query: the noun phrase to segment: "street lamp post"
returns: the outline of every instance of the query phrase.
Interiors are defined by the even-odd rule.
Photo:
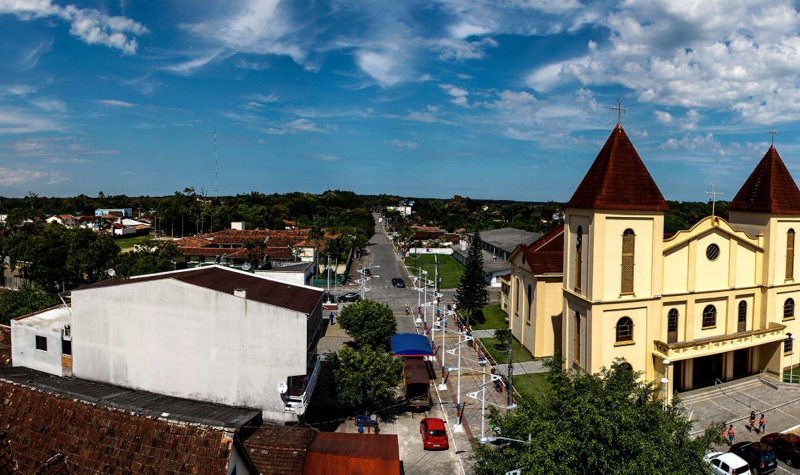
[[[663,405],[665,410],[667,409],[668,401],[668,385],[669,381],[668,376],[669,366],[672,362],[668,359],[664,359],[663,364],[665,369],[664,372],[664,377],[660,380],[664,387],[664,400]]]
[[[487,384],[492,383],[497,380],[501,379],[499,375],[488,373],[490,376],[490,381],[486,383],[486,372],[482,370],[482,383],[480,388],[481,394],[481,439],[485,438],[485,421],[486,389]],[[516,404],[512,404],[508,406],[501,406],[493,403],[489,403],[501,409],[512,410],[516,408]],[[478,398],[478,392],[476,391],[471,393],[467,393],[467,397],[477,400]]]

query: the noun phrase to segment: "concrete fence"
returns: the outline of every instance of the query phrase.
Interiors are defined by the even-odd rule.
[[[409,254],[429,254],[450,255],[454,254],[452,248],[411,248],[408,250]]]

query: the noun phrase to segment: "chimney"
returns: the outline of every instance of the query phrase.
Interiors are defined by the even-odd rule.
[[[235,288],[233,292],[234,296],[243,298],[247,299],[247,293],[246,289],[240,288]]]

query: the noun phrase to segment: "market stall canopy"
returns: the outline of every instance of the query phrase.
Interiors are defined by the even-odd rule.
[[[391,338],[391,348],[392,352],[395,356],[418,357],[432,356],[434,355],[428,338],[424,335],[420,335],[413,333],[399,333]]]

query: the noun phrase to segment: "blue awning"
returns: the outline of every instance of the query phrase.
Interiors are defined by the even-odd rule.
[[[399,333],[391,338],[391,347],[392,351],[395,356],[403,356],[416,357],[433,356],[430,343],[428,339],[425,335],[420,335],[413,333]]]

